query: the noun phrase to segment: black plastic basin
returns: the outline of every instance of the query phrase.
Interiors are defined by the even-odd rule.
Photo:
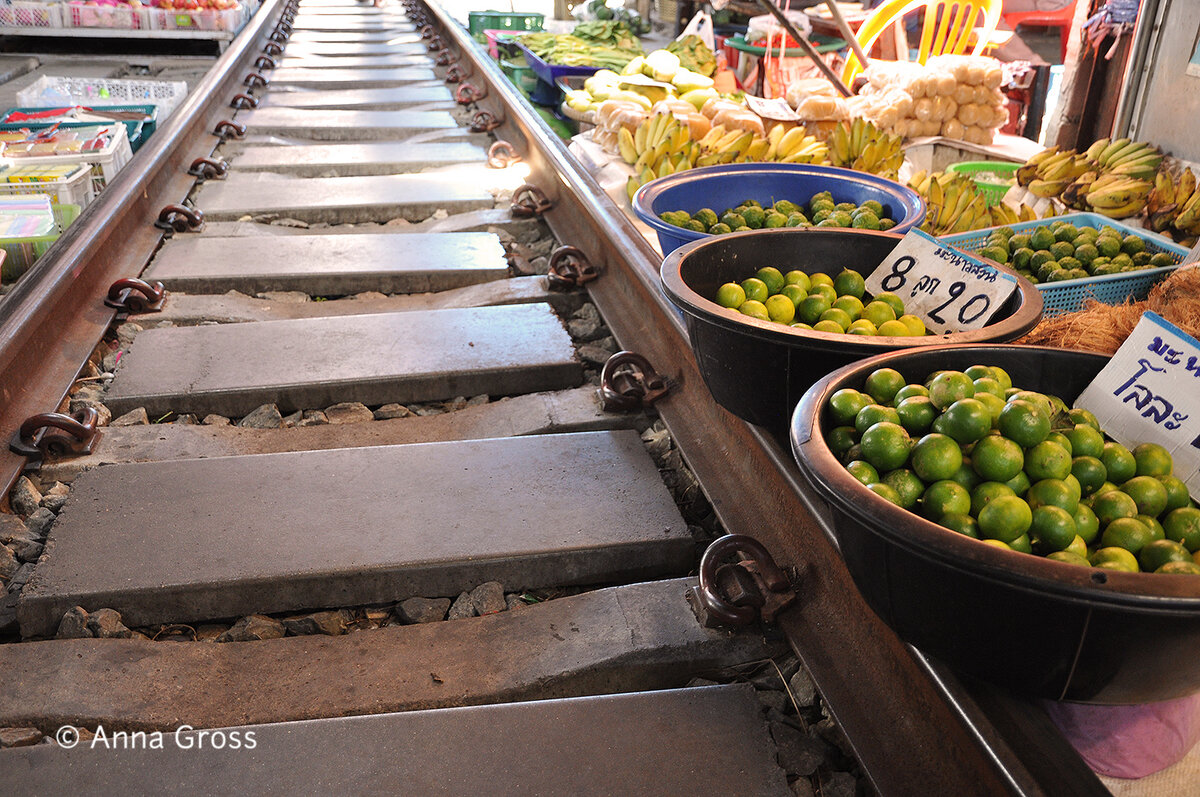
[[[905,640],[953,667],[1028,695],[1059,700],[1109,704],[1147,703],[1181,697],[1200,689],[1200,576],[1117,572],[1081,567],[996,548],[948,530],[888,502],[868,490],[846,471],[825,444],[823,410],[830,395],[841,387],[861,388],[868,373],[879,367],[893,367],[916,383],[937,369],[963,369],[976,363],[1005,367],[1016,386],[1052,393],[1071,403],[1108,361],[1106,356],[1036,347],[1004,346],[950,346],[876,356],[837,371],[811,387],[795,410],[791,427],[792,448],[802,473],[833,510],[836,537],[850,574],[873,610]]]
[[[831,371],[877,353],[955,343],[1007,342],[1025,334],[1037,324],[1042,312],[1042,299],[1036,287],[1024,280],[988,326],[975,331],[923,337],[857,336],[810,331],[752,318],[714,302],[718,287],[727,282],[741,282],[763,266],[774,265],[784,272],[794,269],[834,276],[846,267],[868,275],[884,261],[903,236],[894,233],[862,230],[784,228],[714,236],[677,249],[664,260],[660,273],[665,294],[683,311],[691,344],[706,385],[718,403],[744,420],[785,434],[789,417],[798,400],[813,383]]]

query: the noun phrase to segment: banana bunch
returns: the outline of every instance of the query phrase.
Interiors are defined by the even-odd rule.
[[[1094,211],[1113,218],[1123,218],[1139,214],[1145,206],[1163,155],[1150,144],[1125,138],[1114,140],[1105,138],[1095,142],[1084,153],[1052,147],[1037,154],[1016,171],[1017,182],[1038,198],[1057,198],[1065,205],[1082,211]]]
[[[1156,174],[1154,187],[1147,197],[1147,213],[1146,226],[1157,232],[1170,234],[1176,241],[1185,241],[1200,235],[1200,187],[1195,174],[1188,167],[1176,178],[1164,169]]]
[[[1037,214],[1027,204],[1022,204],[1018,212],[1002,202],[989,207],[986,197],[969,177],[956,172],[940,172],[930,173],[922,171],[913,175],[909,182],[909,187],[916,191],[925,199],[927,206],[927,215],[920,229],[932,235],[938,236],[964,232],[991,226],[1001,226],[1038,219]]]
[[[1125,218],[1136,215],[1146,206],[1149,194],[1154,185],[1151,181],[1108,173],[1092,182],[1085,199],[1086,206],[1093,211],[1115,219]]]
[[[765,138],[752,131],[715,125],[700,139],[692,139],[689,123],[666,113],[658,113],[649,117],[632,132],[622,127],[618,133],[618,147],[623,160],[632,166],[635,173],[627,182],[627,192],[631,199],[638,188],[651,180],[691,168],[733,163],[775,161],[790,163],[827,163],[828,147],[814,136],[808,135],[802,126],[786,129],[780,125],[774,126]]]
[[[1102,139],[1094,143],[1086,152],[1087,157],[1101,174],[1113,174],[1141,180],[1153,180],[1164,157],[1156,148],[1146,142],[1136,142],[1126,138],[1114,140]]]
[[[834,127],[828,139],[830,158],[833,165],[870,173],[895,180],[904,157],[901,147],[903,140],[901,136],[889,134],[862,118],[857,118],[851,123],[841,122]]]

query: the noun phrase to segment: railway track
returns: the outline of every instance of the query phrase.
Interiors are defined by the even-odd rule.
[[[0,769],[24,792],[161,788],[163,777],[215,791],[309,789],[314,781],[382,792],[853,794],[855,789],[890,794],[1107,794],[1035,705],[958,678],[901,643],[864,605],[831,543],[827,512],[803,486],[783,444],[716,407],[701,382],[680,321],[657,288],[658,255],[441,8],[415,5],[374,7],[336,0],[268,1],[204,81],[45,259],[0,301],[0,426],[34,452],[4,451],[0,466],[13,514],[0,515],[7,595],[0,612],[0,728],[0,739],[38,741],[65,726],[84,729],[76,751],[49,744],[0,752]],[[765,634],[758,622],[734,629],[701,625],[687,598],[705,546],[724,532],[755,537],[788,576],[778,595],[795,595]],[[143,733],[114,747],[105,735]]]

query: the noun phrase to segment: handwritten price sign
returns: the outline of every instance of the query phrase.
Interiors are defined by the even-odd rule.
[[[1125,342],[1074,404],[1095,414],[1102,428],[1116,441],[1129,448],[1144,442],[1157,443],[1172,453],[1175,461],[1175,475],[1186,483],[1193,495],[1200,493],[1200,343],[1153,312],[1146,312]]]
[[[972,330],[984,327],[1017,287],[1016,277],[996,269],[962,252],[944,245],[924,232],[914,229],[907,234],[883,263],[866,280],[866,292],[873,294],[885,291],[897,294],[904,302],[906,311],[922,318],[929,330],[937,334]]]

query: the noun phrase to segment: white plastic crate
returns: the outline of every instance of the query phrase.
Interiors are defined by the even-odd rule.
[[[149,8],[141,7],[86,4],[77,0],[62,5],[64,28],[101,28],[131,30],[150,30]]]
[[[231,9],[198,9],[194,10],[149,8],[152,30],[188,30],[236,33],[247,19],[246,8],[240,5]]]
[[[63,26],[61,7],[58,3],[46,3],[21,0],[13,0],[0,5],[0,26],[43,28],[59,28]]]
[[[83,131],[96,130],[109,130],[113,135],[108,145],[102,149],[61,155],[29,156],[17,157],[8,159],[13,166],[31,165],[50,166],[76,163],[89,165],[91,172],[94,191],[97,195],[116,175],[122,167],[128,163],[132,156],[132,152],[125,125],[118,122],[110,124],[97,125],[93,128],[76,128],[83,137]]]
[[[64,205],[68,204],[77,205],[81,208],[86,207],[96,196],[95,190],[91,177],[91,170],[85,165],[80,165],[65,177],[48,180],[21,182],[7,182],[6,177],[14,170],[22,167],[9,166],[0,171],[0,194],[47,194],[53,204]]]
[[[28,107],[56,107],[79,104],[91,107],[114,105],[130,105],[153,104],[157,106],[160,121],[171,114],[187,95],[187,84],[182,81],[169,82],[149,80],[44,76],[17,94],[17,106]]]

